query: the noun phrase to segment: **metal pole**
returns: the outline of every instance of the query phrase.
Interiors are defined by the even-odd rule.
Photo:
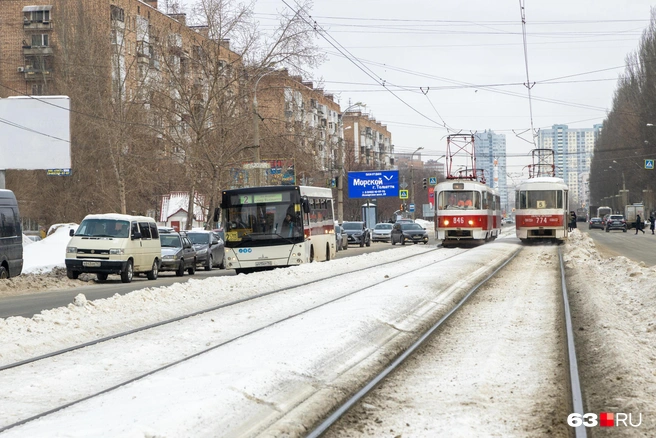
[[[339,224],[343,223],[343,177],[344,179],[343,170],[344,155],[343,144],[343,140],[340,136],[338,143],[338,163],[337,198],[337,218]]]
[[[355,107],[364,106],[361,102],[358,102],[348,107],[340,114],[339,121],[341,129],[339,133],[340,137],[338,143],[338,161],[339,159],[338,167],[339,171],[337,185],[337,220],[340,225],[343,221],[343,180],[345,176],[344,167],[344,163],[343,124],[343,117],[346,112]],[[354,137],[356,134],[354,131]]]
[[[412,216],[413,221],[415,218],[415,213],[416,209],[415,202],[415,188],[414,183],[415,185],[414,178],[414,154],[425,148],[421,147],[420,147],[414,151],[411,156],[411,203],[413,207]]]

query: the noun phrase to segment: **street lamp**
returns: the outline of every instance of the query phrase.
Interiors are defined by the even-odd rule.
[[[411,184],[412,188],[411,195],[411,204],[413,205],[412,218],[414,221],[415,217],[415,212],[416,208],[415,203],[415,197],[414,176],[414,154],[415,154],[419,151],[425,149],[422,147],[418,147],[411,155]]]
[[[253,101],[253,122],[254,126],[253,143],[254,155],[253,159],[256,166],[260,164],[261,158],[260,144],[259,127],[260,117],[258,113],[257,92],[257,88],[260,80],[270,74],[277,72],[278,70],[271,68],[268,71],[260,75],[256,81],[254,86]],[[255,176],[254,181],[256,186],[260,186],[260,174],[261,172],[259,168],[255,168]]]
[[[346,112],[355,107],[366,106],[360,102],[358,102],[346,108],[339,116],[340,128],[340,136],[338,142],[338,169],[337,190],[338,194],[337,199],[337,219],[339,224],[343,223],[343,189],[344,167],[344,157],[343,134],[343,117]],[[357,135],[354,131],[354,137]]]

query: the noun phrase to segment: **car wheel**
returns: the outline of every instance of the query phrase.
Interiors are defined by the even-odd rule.
[[[196,259],[194,259],[191,266],[187,269],[188,274],[190,275],[194,275],[196,270]]]
[[[607,229],[604,231],[609,232],[610,231],[609,228],[605,228]]]
[[[158,277],[158,261],[154,260],[151,270],[147,272],[147,276],[148,280],[156,280]]]
[[[97,280],[100,282],[105,282],[107,280],[108,276],[108,274],[106,273],[98,273],[97,276]]]
[[[182,259],[181,258],[180,263],[176,271],[176,276],[178,276],[180,277],[184,275],[184,260]]]
[[[369,247],[371,246],[371,239],[369,239],[368,241],[367,239],[366,246]]]
[[[624,231],[622,232],[625,232],[626,234],[627,230],[626,228],[622,230]]]
[[[126,265],[126,268],[121,273],[121,281],[124,283],[129,283],[132,281],[134,273],[133,270],[133,264],[132,260],[129,260]]]
[[[71,270],[67,270],[67,278],[72,279],[77,279],[79,275],[79,272]],[[8,278],[8,273],[4,266],[0,266],[0,279],[4,279]]]
[[[213,255],[210,254],[209,258],[208,259],[207,263],[204,268],[206,272],[212,270],[213,266]]]
[[[405,243],[405,239],[403,235],[402,237],[401,235],[400,240],[401,245],[405,245],[406,241]]]
[[[396,245],[396,240],[395,242],[394,238],[391,238],[391,243],[392,245]]]
[[[225,269],[225,257],[224,255],[219,265],[218,266],[219,269]]]

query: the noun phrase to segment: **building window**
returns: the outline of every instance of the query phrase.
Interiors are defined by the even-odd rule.
[[[32,87],[32,95],[42,95],[44,94],[43,85],[44,84],[33,84]]]
[[[33,34],[31,40],[31,46],[34,47],[45,47],[49,46],[49,35],[45,34]]]
[[[110,16],[112,21],[117,21],[124,22],[125,17],[124,16],[124,11],[123,9],[119,7],[114,5],[110,5]]]
[[[24,19],[25,23],[34,22],[49,24],[50,20],[50,6],[28,6],[23,9]]]

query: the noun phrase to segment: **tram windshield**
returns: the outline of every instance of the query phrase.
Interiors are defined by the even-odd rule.
[[[515,206],[519,209],[559,209],[563,208],[563,190],[532,190],[528,191],[524,190],[519,190]]]
[[[459,190],[457,191],[443,191],[439,193],[438,200],[438,209],[446,210],[463,209],[481,209],[481,197],[480,192],[474,191],[465,191]]]

